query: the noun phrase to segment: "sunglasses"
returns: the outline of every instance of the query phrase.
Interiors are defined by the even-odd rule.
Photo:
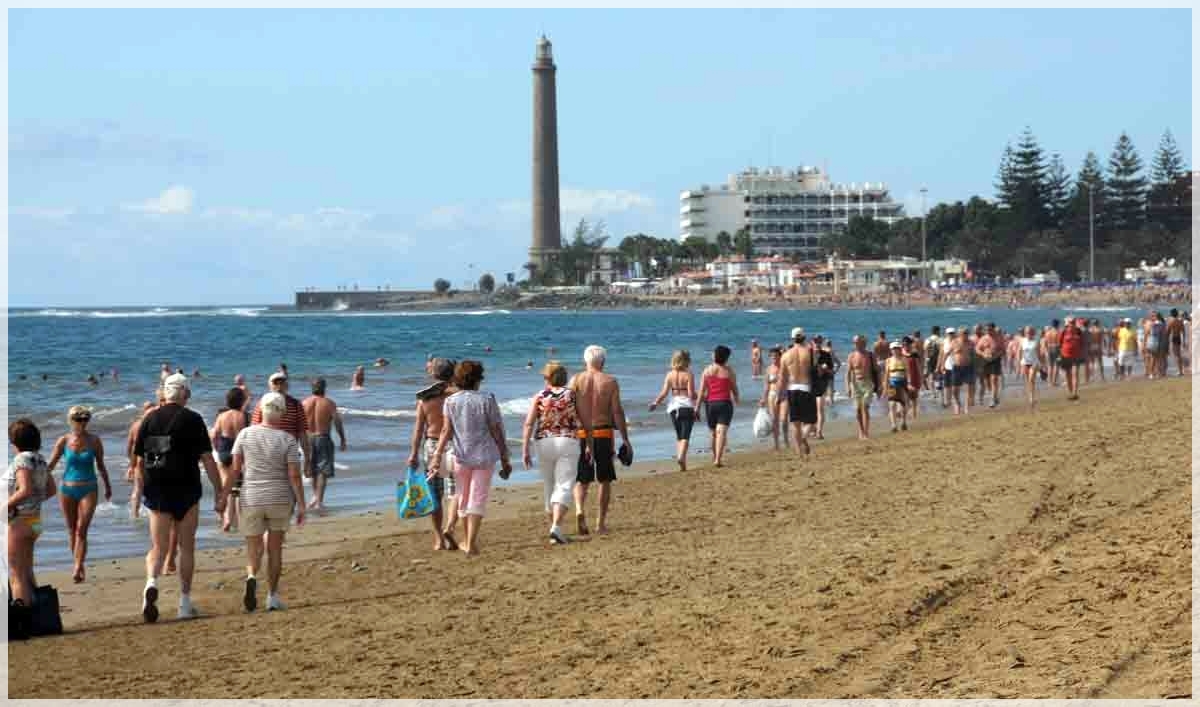
[[[90,420],[90,415],[79,415],[71,417],[72,422],[73,421],[86,422]]]

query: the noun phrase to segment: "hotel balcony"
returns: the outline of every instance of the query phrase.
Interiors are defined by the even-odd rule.
[[[705,226],[705,220],[693,217],[686,219],[680,221],[680,230],[687,230],[693,228]]]
[[[707,210],[702,205],[690,202],[680,208],[679,212],[681,215],[691,213],[701,212]]]

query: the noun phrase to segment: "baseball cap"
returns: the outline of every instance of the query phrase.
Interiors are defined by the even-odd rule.
[[[889,349],[898,349],[902,348],[901,342],[897,341],[892,341],[889,345]]]
[[[163,382],[163,388],[176,387],[181,387],[190,389],[189,379],[185,374],[176,373],[167,377]]]
[[[803,327],[796,327],[791,330],[791,338],[796,339],[804,336],[805,334]]]
[[[953,327],[948,327],[944,330],[946,334],[952,334],[956,333],[956,329]]]
[[[268,380],[269,383],[273,383],[279,381],[288,381],[288,375],[280,371],[277,371],[270,376]]]

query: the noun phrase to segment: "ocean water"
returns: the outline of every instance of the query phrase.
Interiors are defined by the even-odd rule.
[[[765,348],[784,341],[794,325],[831,338],[840,358],[846,358],[853,334],[900,336],[918,329],[927,336],[932,325],[962,327],[990,321],[1010,331],[1025,324],[1042,325],[1068,312],[1061,309],[810,310],[598,311],[493,311],[430,313],[292,313],[257,307],[216,308],[75,309],[9,310],[9,419],[30,416],[42,428],[45,454],[67,429],[66,410],[77,403],[94,407],[91,430],[104,438],[115,503],[101,507],[93,526],[90,559],[138,554],[146,549],[146,524],[129,522],[124,434],[144,400],[152,399],[162,361],[202,375],[193,381],[192,407],[211,422],[236,374],[244,374],[255,396],[267,390],[266,378],[284,361],[292,377],[291,393],[302,400],[312,378],[323,376],[345,419],[350,449],[338,455],[338,470],[327,494],[332,513],[351,513],[392,503],[394,485],[408,454],[416,391],[427,384],[423,371],[427,355],[482,360],[485,370],[484,387],[500,400],[517,470],[510,484],[537,480],[519,466],[520,429],[532,395],[541,388],[540,368],[550,356],[563,361],[572,374],[581,368],[584,347],[596,343],[608,348],[608,371],[619,378],[638,459],[669,459],[673,453],[673,433],[663,409],[649,414],[646,406],[658,392],[673,349],[690,349],[697,375],[717,344],[730,345],[744,398],[731,430],[731,450],[746,449],[756,444],[749,427],[762,382],[750,379],[749,341],[756,337]],[[59,566],[68,561],[65,535],[56,500],[44,510],[47,532],[38,545],[39,566]],[[207,495],[203,507],[201,545],[240,542],[216,532]],[[1120,316],[1138,317],[1142,310],[1080,307],[1070,312],[1097,317],[1107,325]],[[351,375],[357,365],[367,366],[366,390],[349,391]],[[830,411],[830,425],[854,415],[843,403]],[[707,430],[698,427],[693,439],[694,453],[707,447]],[[391,362],[386,368],[375,368],[372,363],[379,356]],[[88,374],[102,375],[98,386],[88,385]]]

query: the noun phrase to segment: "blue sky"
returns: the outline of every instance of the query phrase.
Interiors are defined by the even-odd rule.
[[[534,44],[540,31],[552,39],[558,71],[560,173],[566,234],[579,218],[604,219],[615,242],[633,231],[675,237],[680,190],[722,180],[748,164],[827,165],[834,181],[883,181],[916,213],[923,183],[932,202],[990,195],[1000,152],[1026,125],[1075,172],[1089,148],[1106,158],[1120,131],[1127,130],[1147,163],[1167,127],[1191,162],[1190,14],[1188,10],[691,10],[398,11],[11,10],[9,16],[9,299],[15,305],[284,303],[302,286],[427,287],[440,275],[460,284],[474,273],[519,271],[529,242],[531,74]]]

